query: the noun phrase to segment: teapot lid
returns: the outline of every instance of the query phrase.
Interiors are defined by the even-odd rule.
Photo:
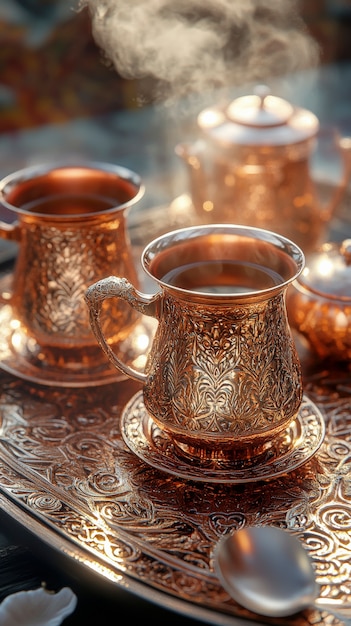
[[[341,243],[334,243],[330,242],[323,244],[319,250],[311,255],[304,269],[297,280],[310,291],[328,298],[347,301],[351,301],[351,239],[346,239]]]
[[[319,126],[318,118],[310,111],[294,106],[282,98],[271,95],[268,87],[264,85],[258,85],[252,95],[242,96],[234,100],[225,108],[215,107],[205,109],[198,115],[198,123],[201,129],[207,133],[214,140],[224,145],[236,144],[243,145],[285,145],[303,141],[313,136],[318,132]]]

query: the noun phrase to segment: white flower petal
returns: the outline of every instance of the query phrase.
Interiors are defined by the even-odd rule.
[[[61,589],[58,593],[51,593],[42,588],[35,590],[17,592],[5,598],[0,605],[0,624],[4,626],[59,626],[65,618],[75,610],[77,602],[77,598],[70,588],[66,587]]]

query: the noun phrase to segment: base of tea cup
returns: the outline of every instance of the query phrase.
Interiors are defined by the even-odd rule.
[[[206,446],[189,445],[172,437],[172,441],[179,454],[184,458],[190,460],[195,458],[206,463],[209,461],[223,465],[228,464],[239,467],[249,467],[264,458],[269,459],[269,449],[276,449],[280,441],[284,446],[286,452],[293,448],[294,442],[290,440],[287,446],[285,429],[284,432],[274,436],[270,436],[268,440],[257,442],[253,441],[242,445],[233,445],[227,448],[223,447],[220,443],[216,447]]]
[[[240,466],[255,462],[263,456],[267,457],[271,448],[276,449],[281,437],[282,448],[286,449],[293,446],[294,441],[286,442],[286,433],[289,426],[297,417],[300,404],[294,414],[287,417],[276,425],[264,431],[242,434],[223,432],[187,431],[181,429],[175,425],[162,420],[150,410],[144,394],[145,405],[150,415],[159,428],[167,434],[180,455],[189,459],[196,459],[205,463],[209,461],[216,462],[221,464],[228,463]]]
[[[248,467],[259,462],[263,458],[269,461],[270,450],[275,450],[280,447],[287,453],[294,447],[294,441],[287,435],[290,424],[296,419],[297,414],[288,420],[278,428],[271,430],[263,435],[254,434],[248,437],[238,438],[224,437],[218,436],[214,442],[213,437],[207,437],[203,435],[196,437],[177,436],[170,432],[167,428],[165,429],[155,420],[160,428],[165,430],[172,441],[179,455],[189,460],[194,459],[198,461],[206,463],[210,461],[222,465],[229,464],[233,467]]]

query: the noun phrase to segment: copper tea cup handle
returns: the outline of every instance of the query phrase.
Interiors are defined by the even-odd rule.
[[[18,220],[12,223],[8,223],[0,220],[0,238],[10,241],[16,242],[20,242],[21,238],[21,231],[20,226]]]
[[[139,292],[126,278],[111,276],[100,280],[89,286],[85,294],[85,299],[89,307],[90,321],[91,327],[100,346],[112,364],[129,377],[144,383],[147,377],[144,372],[140,372],[122,362],[109,345],[102,329],[100,317],[104,300],[115,297],[124,300],[133,308],[144,315],[157,318],[158,303],[161,297],[161,292],[151,295],[146,294]]]

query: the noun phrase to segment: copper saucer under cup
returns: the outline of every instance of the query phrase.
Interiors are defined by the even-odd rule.
[[[186,454],[180,449],[166,432],[158,427],[145,408],[141,391],[139,391],[127,403],[121,415],[121,434],[126,445],[139,459],[158,470],[182,479],[214,483],[237,484],[271,480],[295,470],[310,461],[318,451],[325,438],[325,421],[318,407],[304,394],[297,417],[279,437],[272,439],[270,448],[263,454],[243,459],[202,458]]]

